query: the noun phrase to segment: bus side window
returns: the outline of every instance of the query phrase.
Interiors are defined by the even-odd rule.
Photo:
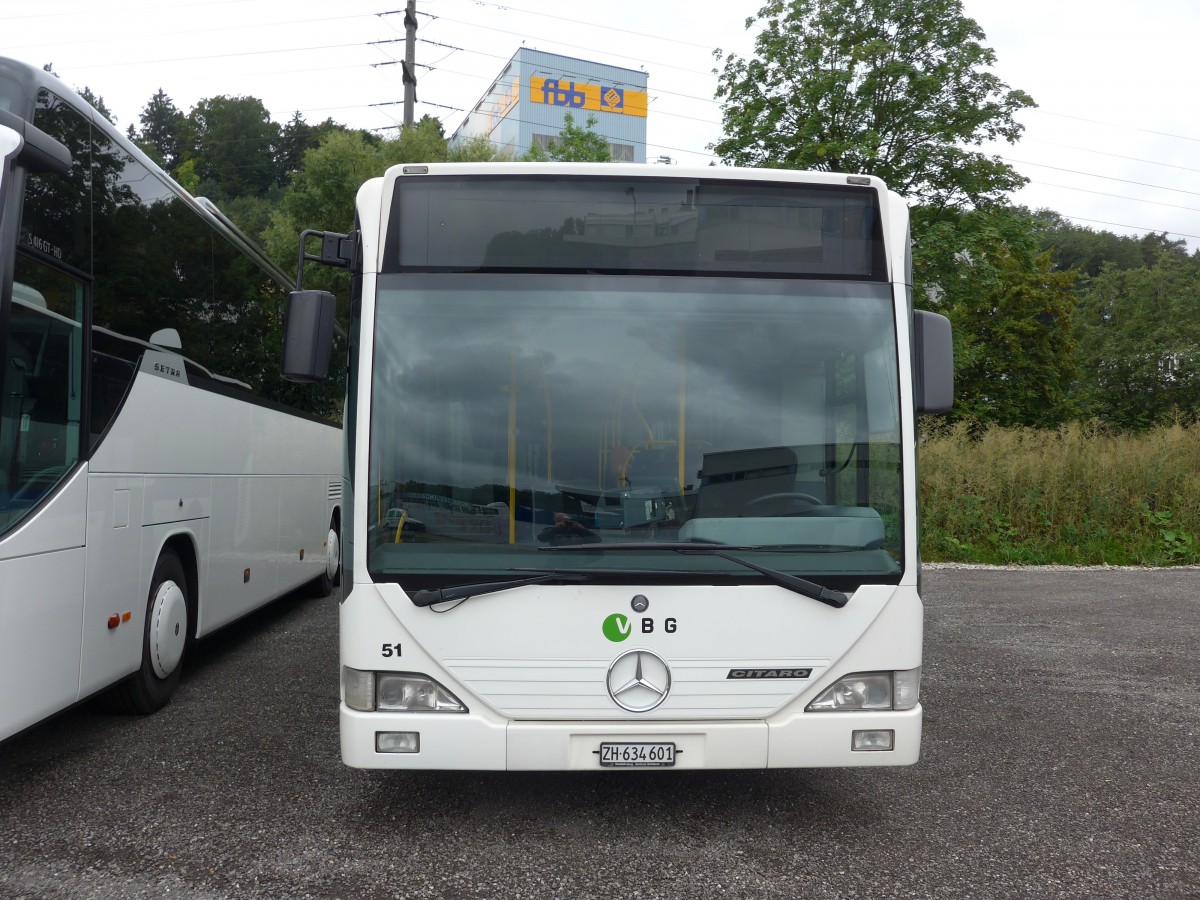
[[[62,480],[79,459],[82,406],[82,326],[84,287],[80,281],[63,272],[38,263],[23,254],[18,254],[15,271],[14,292],[8,335],[8,369],[5,380],[5,397],[0,424],[0,532],[19,522]]]
[[[176,321],[166,319],[185,266],[171,263],[177,259],[175,234],[164,224],[174,196],[137,160],[120,152],[118,147],[97,133],[92,154],[111,177],[106,184],[92,186],[101,196],[94,206],[98,220],[91,321],[90,442],[94,449],[115,418],[133,382],[149,339],[159,329]],[[169,273],[155,284],[154,273]]]

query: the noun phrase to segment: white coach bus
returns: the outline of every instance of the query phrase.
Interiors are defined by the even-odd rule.
[[[280,378],[281,308],[290,282],[211,205],[184,192],[85,101],[51,74],[12,60],[0,59],[0,681],[0,740],[108,687],[110,707],[135,712],[152,712],[171,698],[189,642],[308,582],[327,589],[338,576],[342,387],[293,385]]]
[[[875,178],[785,171],[554,164],[400,165],[360,188],[353,234],[322,233],[322,261],[352,268],[347,428],[350,493],[340,637],[342,758],[354,767],[452,769],[753,768],[913,764],[920,754],[922,629],[917,519],[916,416],[950,408],[953,364],[948,320],[912,309],[907,206]],[[289,302],[285,372],[302,381],[322,369],[331,295],[301,290]]]

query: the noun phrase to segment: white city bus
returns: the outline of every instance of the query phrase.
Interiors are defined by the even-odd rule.
[[[334,384],[302,388],[280,378],[281,306],[291,282],[208,203],[189,196],[78,95],[41,69],[0,58],[0,686],[0,740],[108,687],[111,707],[147,713],[167,703],[178,682],[187,644],[306,582],[329,589],[338,575],[342,389]]]
[[[354,767],[453,769],[752,768],[912,764],[920,755],[922,626],[917,528],[916,415],[948,409],[953,391],[949,322],[912,309],[907,206],[875,178],[785,171],[550,164],[430,165],[399,165],[360,188],[353,234],[322,234],[323,259],[353,269],[347,426],[351,493],[340,626],[342,758]],[[326,363],[317,333],[333,297],[301,290],[289,305],[287,373],[302,380]]]

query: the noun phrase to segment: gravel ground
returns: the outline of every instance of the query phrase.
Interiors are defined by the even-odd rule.
[[[0,898],[255,897],[1065,897],[1194,898],[1200,896],[1200,779],[1196,778],[1200,699],[1200,577],[1195,569],[1154,570],[930,566],[926,575],[925,736],[921,763],[906,769],[701,773],[461,774],[362,772],[342,767],[337,747],[336,604],[331,600],[287,600],[201,644],[173,703],[156,716],[117,719],[83,706],[0,746]]]

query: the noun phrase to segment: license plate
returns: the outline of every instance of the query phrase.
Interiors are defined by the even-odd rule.
[[[674,767],[676,750],[675,743],[663,742],[661,743],[600,743],[599,762],[602,767]]]

